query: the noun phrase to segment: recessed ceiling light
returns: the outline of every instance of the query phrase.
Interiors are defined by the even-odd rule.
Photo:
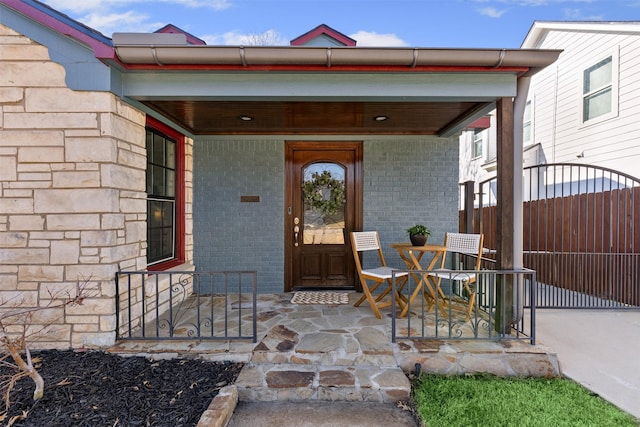
[[[378,122],[386,121],[388,118],[388,117],[384,115],[374,116],[374,120]]]
[[[245,121],[252,121],[253,119],[253,117],[245,115],[240,115],[239,118],[240,120]]]

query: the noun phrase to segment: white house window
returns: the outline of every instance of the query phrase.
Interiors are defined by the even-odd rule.
[[[585,122],[613,112],[614,91],[613,78],[614,76],[613,57],[609,56],[596,64],[584,70],[583,79],[583,122]]]
[[[527,145],[531,143],[532,137],[532,120],[531,103],[531,99],[526,102],[523,119],[523,145]]]
[[[476,129],[474,132],[473,139],[472,154],[472,158],[481,157],[483,153],[483,139],[484,129]]]

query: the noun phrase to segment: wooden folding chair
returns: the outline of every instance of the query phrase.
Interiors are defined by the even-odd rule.
[[[473,268],[465,268],[465,270],[480,270],[483,251],[483,242],[484,238],[483,234],[446,233],[444,245],[447,247],[447,253],[457,254],[475,257],[475,262]],[[465,312],[467,321],[469,320],[475,306],[477,292],[476,285],[476,273],[456,273],[455,270],[440,268],[429,273],[429,276],[436,278],[439,291],[443,295],[440,288],[440,281],[443,279],[449,279],[453,282],[460,282],[464,291],[464,296],[466,307]],[[444,267],[445,258],[443,255],[442,262],[442,267]],[[453,295],[452,291],[447,295]]]
[[[351,241],[355,263],[362,287],[364,295],[353,305],[357,307],[363,302],[367,300],[377,318],[382,318],[380,308],[388,307],[393,303],[390,301],[382,301],[392,290],[392,274],[395,269],[387,267],[380,245],[379,237],[377,231],[370,231],[366,232],[350,232]],[[379,265],[374,268],[363,269],[359,253],[367,251],[376,251],[379,259]],[[404,306],[404,297],[400,292],[406,281],[408,273],[396,271],[396,284],[399,288],[396,291],[396,298],[401,310]],[[374,298],[373,292],[383,283],[386,284],[386,288],[378,296]]]

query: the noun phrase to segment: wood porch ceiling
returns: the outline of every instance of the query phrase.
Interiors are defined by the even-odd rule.
[[[437,135],[450,125],[466,118],[485,104],[476,102],[343,102],[239,101],[155,100],[142,102],[159,113],[179,123],[195,135],[325,134],[425,135]],[[386,116],[388,120],[376,121],[375,116]],[[241,120],[241,116],[252,117],[250,121]]]

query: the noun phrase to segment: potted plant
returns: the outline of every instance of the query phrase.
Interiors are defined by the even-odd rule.
[[[414,246],[423,246],[426,244],[428,236],[432,233],[430,231],[425,225],[417,224],[405,230],[409,233],[409,235],[411,242]]]

